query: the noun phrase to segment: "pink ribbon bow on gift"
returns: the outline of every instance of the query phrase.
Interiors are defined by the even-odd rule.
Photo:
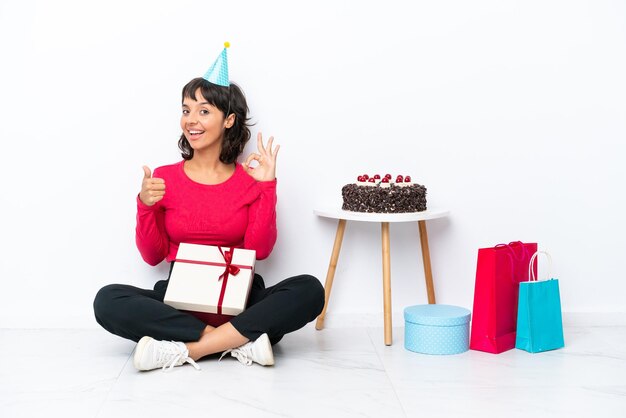
[[[226,279],[227,281],[229,273],[233,275],[237,275],[241,269],[235,265],[232,265],[232,259],[234,250],[231,246],[230,250],[227,250],[225,253],[220,246],[218,248],[224,259],[226,263],[225,269],[223,274],[219,276],[219,280]]]

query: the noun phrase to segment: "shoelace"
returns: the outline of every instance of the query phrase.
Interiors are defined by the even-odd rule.
[[[190,363],[196,370],[200,370],[200,368],[195,361],[188,356],[187,350],[183,349],[177,344],[174,342],[162,341],[163,346],[159,348],[158,353],[157,364],[163,364],[162,371],[169,371],[180,362],[183,364],[186,362]]]
[[[222,361],[220,360],[229,353],[239,361],[244,364],[248,366],[252,365],[253,361],[252,360],[252,343],[247,343],[242,346],[233,349],[229,349],[223,352],[218,361]]]

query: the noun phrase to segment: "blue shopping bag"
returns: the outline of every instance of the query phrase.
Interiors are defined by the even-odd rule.
[[[529,264],[529,281],[520,283],[519,294],[516,343],[514,347],[533,353],[547,351],[564,347],[564,342],[561,309],[559,286],[558,280],[551,278],[547,280],[539,281],[534,274],[533,264],[539,253],[545,254],[551,267],[551,257],[546,251],[538,251],[531,258]]]

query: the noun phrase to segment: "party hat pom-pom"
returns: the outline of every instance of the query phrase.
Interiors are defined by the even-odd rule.
[[[229,48],[230,47],[230,43],[228,42],[224,42],[224,46],[225,48]]]

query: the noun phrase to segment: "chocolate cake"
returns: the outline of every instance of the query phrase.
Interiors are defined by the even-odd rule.
[[[426,187],[412,182],[410,177],[398,175],[395,182],[391,181],[391,175],[387,174],[382,179],[378,174],[370,178],[368,175],[359,176],[356,183],[348,184],[342,187],[343,204],[342,209],[355,212],[378,213],[404,213],[417,212],[426,210]]]

